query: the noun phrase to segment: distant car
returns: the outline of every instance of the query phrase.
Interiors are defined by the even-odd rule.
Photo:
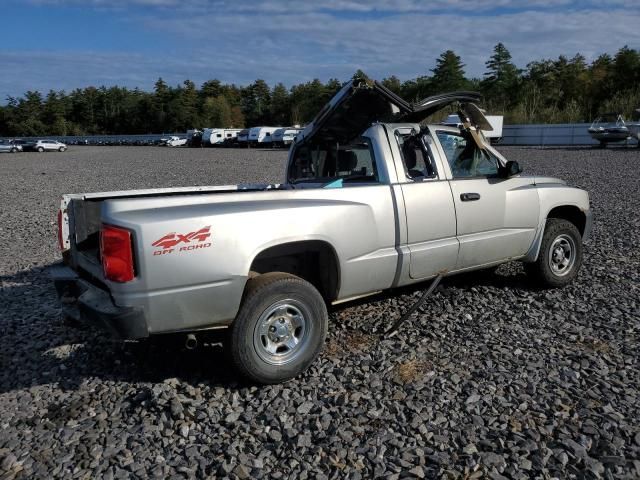
[[[7,141],[5,140],[0,140],[0,152],[5,152],[14,153],[23,151],[22,145],[16,143],[12,140]]]
[[[182,138],[175,136],[171,136],[166,142],[166,146],[171,147],[173,147],[186,146],[187,142],[187,138]]]
[[[26,151],[33,151],[40,152],[51,151],[55,151],[64,152],[68,148],[66,144],[53,140],[35,140],[37,141],[25,143],[22,148]]]

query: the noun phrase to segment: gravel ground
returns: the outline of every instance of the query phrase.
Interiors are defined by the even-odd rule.
[[[306,374],[286,384],[259,388],[238,383],[227,367],[220,347],[212,343],[189,352],[173,339],[120,343],[87,328],[70,328],[64,321],[45,268],[57,259],[54,217],[62,193],[149,187],[280,181],[286,152],[251,150],[187,150],[152,148],[76,147],[65,153],[0,155],[0,470],[0,478],[188,478],[434,478],[640,478],[640,212],[640,150],[630,148],[590,149],[502,149],[509,158],[518,160],[528,172],[560,177],[590,191],[596,224],[579,280],[565,290],[541,291],[528,284],[518,264],[503,265],[496,273],[459,276],[444,282],[419,313],[392,338],[381,341],[376,332],[389,324],[421,294],[415,287],[333,310],[325,352]]]

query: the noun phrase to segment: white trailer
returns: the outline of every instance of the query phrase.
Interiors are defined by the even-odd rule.
[[[220,146],[225,143],[230,143],[237,139],[238,134],[243,130],[239,129],[205,128],[203,135],[203,144],[207,146]]]
[[[279,127],[263,127],[254,127],[249,130],[249,135],[248,140],[250,145],[254,146],[262,144],[271,144],[271,136]]]
[[[274,147],[284,147],[288,146],[292,144],[295,138],[303,129],[296,127],[286,127],[277,129],[272,135],[272,143]]]

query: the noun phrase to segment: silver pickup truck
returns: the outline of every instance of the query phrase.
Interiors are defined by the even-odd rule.
[[[107,326],[121,338],[135,339],[178,331],[193,340],[201,331],[226,328],[226,346],[238,371],[254,383],[282,382],[304,371],[321,351],[328,328],[327,306],[396,287],[516,260],[526,262],[527,272],[545,287],[561,287],[575,279],[582,262],[582,244],[592,225],[588,194],[555,178],[523,176],[517,162],[508,161],[486,142],[481,130],[491,128],[476,105],[478,94],[458,91],[409,104],[375,81],[356,77],[345,85],[296,139],[291,148],[283,184],[200,187],[64,195],[58,217],[63,264],[54,269],[54,282],[67,314]],[[457,106],[462,126],[425,125],[420,122],[442,109]]]

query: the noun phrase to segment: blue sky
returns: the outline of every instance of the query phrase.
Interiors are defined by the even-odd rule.
[[[640,49],[640,11],[637,0],[473,0],[334,0],[306,2],[302,0],[235,1],[205,0],[2,0],[0,39],[0,103],[9,95],[19,95],[28,90],[65,90],[92,85],[119,85],[150,90],[158,76],[175,85],[188,78],[199,84],[214,77],[227,83],[247,84],[259,77],[271,84],[281,81],[288,85],[317,78],[346,80],[358,67],[377,79],[394,74],[403,80],[429,73],[441,51],[452,49],[462,57],[468,76],[482,76],[485,63],[495,43],[504,42],[520,68],[532,60],[583,53],[589,61],[602,52],[613,53],[625,44]]]

